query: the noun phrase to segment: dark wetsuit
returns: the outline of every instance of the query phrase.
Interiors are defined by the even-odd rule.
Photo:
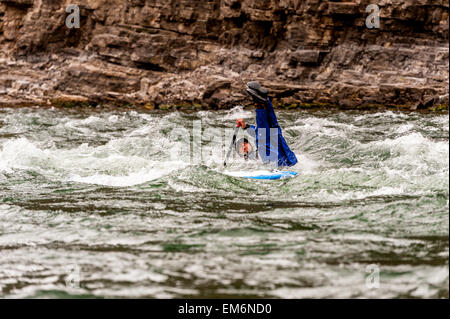
[[[277,163],[278,166],[294,166],[298,161],[295,154],[291,151],[282,135],[281,129],[279,125],[272,105],[270,99],[267,99],[266,107],[262,109],[256,109],[256,126],[252,125],[249,125],[247,131],[255,140],[258,149],[258,153],[263,163]]]

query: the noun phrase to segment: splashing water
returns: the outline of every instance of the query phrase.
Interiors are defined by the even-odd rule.
[[[293,169],[301,173],[296,178],[277,181],[248,180],[225,175],[222,168],[223,150],[229,144],[230,132],[215,140],[213,129],[232,128],[236,117],[243,117],[251,124],[254,112],[237,107],[229,111],[186,113],[144,112],[122,110],[0,109],[0,289],[2,297],[65,297],[69,296],[108,297],[268,297],[272,298],[423,297],[448,297],[449,115],[408,114],[389,112],[380,113],[277,111],[284,136],[300,161]],[[186,140],[172,134],[178,128],[190,132],[199,119],[204,130],[202,146],[221,150],[194,161],[178,156],[180,149],[190,150],[196,147],[193,133]],[[229,169],[260,169],[262,165],[246,163],[235,157]]]

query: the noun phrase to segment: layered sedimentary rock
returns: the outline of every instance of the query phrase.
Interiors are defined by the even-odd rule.
[[[67,104],[124,103],[161,108],[171,105],[227,107],[248,101],[243,89],[246,81],[258,80],[268,87],[276,105],[339,105],[345,107],[384,106],[399,106],[411,108],[448,105],[448,31],[448,0],[381,0],[376,2],[380,10],[380,28],[368,28],[366,24],[368,0],[355,0],[346,2],[314,0],[171,0],[167,1],[147,0],[0,0],[0,105],[46,104],[59,103]],[[67,28],[66,19],[70,13],[65,10],[71,3],[80,7],[80,28]]]

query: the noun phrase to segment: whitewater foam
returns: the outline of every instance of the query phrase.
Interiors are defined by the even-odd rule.
[[[71,181],[114,186],[128,186],[135,185],[159,178],[185,166],[189,164],[182,161],[154,161],[142,155],[142,149],[138,147],[130,147],[131,141],[125,139],[113,140],[104,145],[97,147],[90,147],[86,142],[73,149],[59,149],[55,148],[45,149],[40,149],[38,143],[34,143],[25,138],[5,141],[0,154],[0,171],[10,172],[15,169],[32,169],[67,181]]]

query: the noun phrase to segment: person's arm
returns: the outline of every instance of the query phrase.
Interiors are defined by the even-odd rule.
[[[240,127],[245,130],[253,137],[257,136],[256,135],[256,131],[257,127],[253,125],[246,125],[245,121],[241,118],[236,120],[237,126]]]

